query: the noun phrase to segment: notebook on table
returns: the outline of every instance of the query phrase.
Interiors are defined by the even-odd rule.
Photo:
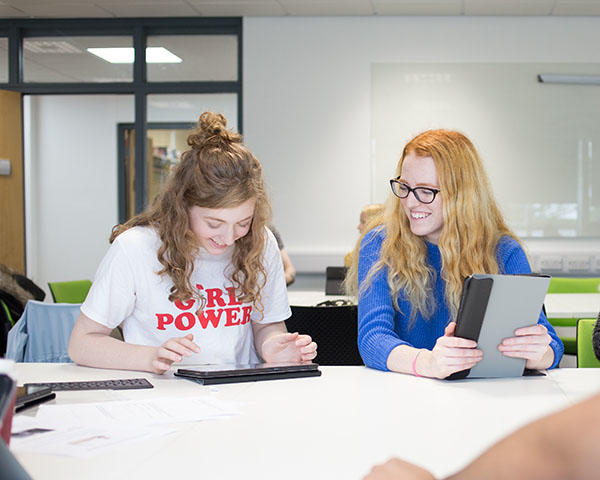
[[[205,385],[281,379],[320,376],[321,372],[318,368],[318,364],[314,363],[284,363],[280,364],[258,363],[259,364],[233,365],[202,365],[194,367],[180,368],[173,375],[194,380]]]

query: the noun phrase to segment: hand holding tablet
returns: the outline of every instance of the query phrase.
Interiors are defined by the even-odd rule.
[[[544,326],[537,324],[550,280],[550,276],[536,275],[510,275],[474,274],[466,279],[457,318],[455,336],[476,341],[479,349],[483,351],[483,358],[472,367],[452,374],[447,379],[501,377],[522,376],[525,368],[538,368],[547,362],[546,356],[553,354],[549,348],[550,338]]]

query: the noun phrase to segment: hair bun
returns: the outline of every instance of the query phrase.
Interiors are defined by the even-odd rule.
[[[198,121],[198,130],[188,137],[188,144],[193,147],[202,147],[207,145],[211,145],[226,143],[237,143],[241,142],[241,136],[238,134],[226,128],[227,122],[226,118],[222,114],[207,111],[201,114]]]
[[[220,133],[226,129],[227,121],[225,117],[219,113],[209,112],[205,112],[201,114],[198,123],[199,129],[209,134],[216,135]]]

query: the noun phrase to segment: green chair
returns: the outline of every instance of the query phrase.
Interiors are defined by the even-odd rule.
[[[578,278],[552,277],[550,283],[547,293],[600,293],[600,277]]]
[[[577,346],[577,368],[600,368],[600,361],[596,356],[593,348],[592,337],[597,320],[593,319],[580,319],[577,323],[577,338],[576,342]]]
[[[548,294],[573,293],[600,293],[600,278],[596,277],[586,278],[576,278],[552,277],[548,290]],[[556,327],[576,327],[578,318],[548,318],[549,322]],[[576,339],[571,337],[560,337],[564,345],[564,354],[577,355],[577,346]]]
[[[47,282],[55,303],[83,303],[92,284],[92,282],[88,280],[76,280],[78,281],[55,282]]]

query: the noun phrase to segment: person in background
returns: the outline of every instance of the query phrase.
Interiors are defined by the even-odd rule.
[[[288,286],[295,282],[296,275],[296,271],[292,262],[286,250],[281,236],[277,229],[272,225],[270,225],[269,228],[275,237],[281,256],[285,274],[286,284]]]
[[[390,180],[391,190],[382,223],[365,234],[346,280],[350,295],[358,295],[358,345],[362,357],[368,367],[442,379],[453,373],[471,368],[481,360],[483,354],[474,341],[454,336],[455,322],[464,279],[473,273],[508,274],[531,273],[530,267],[520,242],[507,226],[496,203],[480,157],[470,140],[459,132],[444,130],[430,130],[417,135],[405,147],[397,167],[396,176]],[[506,356],[526,359],[526,368],[543,369],[557,366],[563,353],[563,344],[541,311],[537,324],[517,329],[514,337],[504,339],[497,348]]]
[[[189,150],[185,152],[152,206],[145,212],[114,228],[110,240],[112,244],[99,268],[71,335],[68,354],[75,363],[94,367],[139,370],[163,374],[173,363],[218,364],[246,364],[260,362],[300,362],[315,359],[317,346],[308,335],[287,332],[284,320],[291,316],[280,254],[273,234],[267,229],[272,209],[264,188],[261,164],[242,143],[240,135],[226,128],[225,116],[206,111],[200,117],[197,131],[188,136]],[[109,336],[111,330],[122,323],[124,342]]]
[[[368,225],[380,223],[384,210],[384,204],[367,204],[361,211],[357,228],[361,238],[366,233]],[[344,264],[347,268],[351,266],[353,257],[353,252],[349,252],[344,259]]]
[[[600,395],[596,395],[566,409],[536,421],[520,429],[498,442],[465,468],[446,479],[450,480],[596,480],[600,471],[600,457],[597,452],[600,439]],[[373,468],[363,480],[435,480],[434,475],[426,469],[396,458]]]

